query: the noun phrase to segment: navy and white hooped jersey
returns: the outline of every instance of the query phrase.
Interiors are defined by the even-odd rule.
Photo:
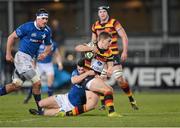
[[[72,105],[76,106],[85,104],[86,102],[86,97],[85,88],[77,84],[73,84],[70,91],[69,90],[68,95],[69,101],[70,101]],[[76,68],[72,73],[72,77],[80,74],[78,72]]]
[[[28,22],[24,24],[23,24],[20,26],[15,30],[18,37],[20,38],[19,51],[23,52],[29,55],[33,58],[36,55],[40,45],[43,43],[46,45],[50,45],[52,43],[50,42],[51,36],[51,30],[47,25],[46,27],[42,29],[38,28],[35,21],[33,22]]]
[[[51,51],[43,60],[39,60],[36,62],[41,63],[48,63],[52,62],[54,52],[57,50],[57,45],[54,41],[50,41],[52,42],[51,47]],[[38,55],[44,52],[45,48],[45,44],[43,44],[45,43],[41,44],[38,51]]]

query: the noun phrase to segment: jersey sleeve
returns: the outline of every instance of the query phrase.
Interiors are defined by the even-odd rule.
[[[77,69],[75,71],[74,69],[71,75],[71,77],[73,77],[79,75]]]
[[[22,25],[18,27],[15,31],[18,37],[21,38],[25,36],[28,32],[28,24],[22,24]]]
[[[117,31],[118,30],[122,28],[122,26],[119,21],[116,20],[114,23],[114,27]]]
[[[52,34],[51,30],[48,26],[48,30],[47,28],[48,32],[47,30],[45,41],[44,44],[47,45],[51,45],[52,43],[52,38],[51,40]]]

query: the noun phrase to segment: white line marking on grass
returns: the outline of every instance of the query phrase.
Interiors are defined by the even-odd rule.
[[[21,120],[8,120],[0,121],[0,123],[11,123],[22,122],[26,122],[38,120],[39,119],[23,119]]]
[[[120,113],[123,115],[142,115],[140,116],[147,115],[165,115],[170,114],[171,115],[178,114],[179,116],[180,112],[158,112],[160,113],[157,112],[155,113]]]

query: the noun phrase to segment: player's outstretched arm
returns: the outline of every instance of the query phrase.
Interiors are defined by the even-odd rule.
[[[84,44],[82,45],[78,45],[75,47],[75,51],[80,52],[90,52],[91,51],[95,53],[97,52],[97,50],[96,46],[88,46],[88,44]]]
[[[79,52],[85,52],[92,51],[92,47],[87,46],[87,44],[79,44],[81,45],[77,45],[75,48],[76,51]]]

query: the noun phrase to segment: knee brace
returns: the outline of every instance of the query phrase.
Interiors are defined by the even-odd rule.
[[[23,72],[23,76],[27,79],[25,80],[31,80],[33,84],[39,81],[40,81],[40,75],[34,70],[30,70],[24,73]]]
[[[36,74],[31,80],[33,83],[33,84],[39,81],[40,81],[40,76]]]
[[[116,79],[123,76],[123,73],[121,69],[117,69],[113,71],[113,74],[115,78]]]

